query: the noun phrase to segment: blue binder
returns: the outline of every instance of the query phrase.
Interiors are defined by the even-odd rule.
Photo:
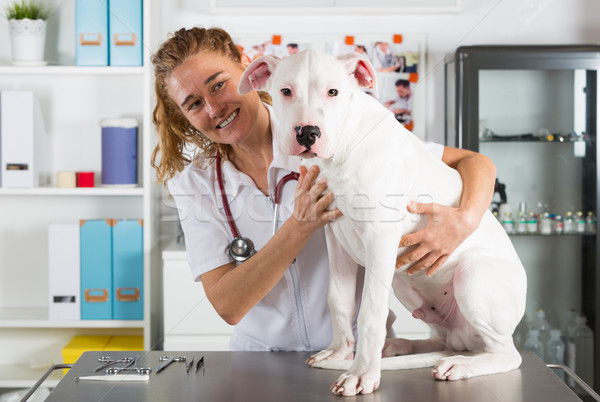
[[[118,220],[113,228],[113,287],[114,291],[113,300],[113,318],[120,320],[142,320],[144,315],[143,302],[144,289],[143,284],[143,225],[142,220]]]
[[[107,220],[81,220],[80,225],[80,247],[81,269],[81,320],[103,319],[112,319],[112,293],[112,236],[114,221],[107,218]]]
[[[108,15],[107,1],[93,0],[76,0],[75,6],[76,38],[76,65],[83,66],[106,66],[109,64]]]
[[[110,47],[109,49],[111,66],[142,66],[142,44],[143,40],[142,33],[142,0],[110,0],[109,7],[110,7],[109,22]]]

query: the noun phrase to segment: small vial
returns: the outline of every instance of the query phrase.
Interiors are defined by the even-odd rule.
[[[544,212],[546,213],[543,213],[540,219],[540,233],[544,235],[548,235],[552,234],[552,223],[549,212]]]
[[[564,221],[564,233],[573,233],[576,231],[575,228],[575,223],[573,215],[571,211],[567,211],[566,214]]]
[[[585,232],[590,234],[594,234],[596,233],[597,219],[594,213],[595,212],[589,211],[587,216],[586,218],[586,222],[585,226],[586,226]]]
[[[576,232],[579,233],[585,233],[586,229],[586,220],[581,211],[576,212],[575,221]]]
[[[509,212],[505,212],[502,221],[502,225],[506,232],[510,234],[511,233],[513,233],[514,229],[514,223],[512,217],[512,213]]]
[[[562,234],[564,231],[564,224],[563,219],[561,215],[555,215],[553,221],[553,232],[556,234]]]
[[[527,227],[528,229],[528,233],[538,233],[537,220],[536,216],[533,212],[529,212],[528,219]]]
[[[528,223],[527,218],[524,212],[520,211],[519,210],[518,215],[516,222],[515,220],[516,232],[520,234],[527,233],[528,229],[527,227]]]

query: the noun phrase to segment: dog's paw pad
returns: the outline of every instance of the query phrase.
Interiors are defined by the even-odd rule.
[[[466,378],[473,377],[465,362],[463,358],[459,356],[454,356],[456,357],[452,357],[441,359],[432,371],[433,376],[438,380],[446,381],[454,381]]]
[[[379,387],[379,380],[372,379],[367,376],[359,376],[344,372],[332,386],[331,389],[332,393],[336,395],[349,396],[353,396],[359,394],[368,394],[373,392]]]

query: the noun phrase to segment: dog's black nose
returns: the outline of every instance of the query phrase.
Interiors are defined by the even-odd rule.
[[[304,146],[308,150],[310,150],[312,146],[321,135],[320,130],[318,126],[307,125],[302,127],[298,126],[295,128],[296,134],[296,139],[299,145]]]

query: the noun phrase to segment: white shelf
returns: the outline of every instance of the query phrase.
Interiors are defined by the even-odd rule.
[[[126,67],[114,67],[108,66],[104,67],[84,66],[61,66],[57,65],[26,67],[6,65],[0,65],[0,74],[7,75],[112,75],[144,75],[144,66]]]
[[[45,186],[46,187],[26,188],[0,188],[0,195],[8,195],[47,196],[142,196],[144,192],[142,187],[126,187],[120,188],[114,187],[64,188]]]
[[[12,364],[10,365],[0,365],[0,388],[31,388],[42,376],[51,365],[46,367],[34,368],[24,364]],[[41,387],[55,387],[63,376],[63,370],[56,370],[45,380]]]
[[[144,328],[144,320],[78,320],[70,321],[48,320],[48,312],[47,308],[0,308],[0,328],[118,328]]]

